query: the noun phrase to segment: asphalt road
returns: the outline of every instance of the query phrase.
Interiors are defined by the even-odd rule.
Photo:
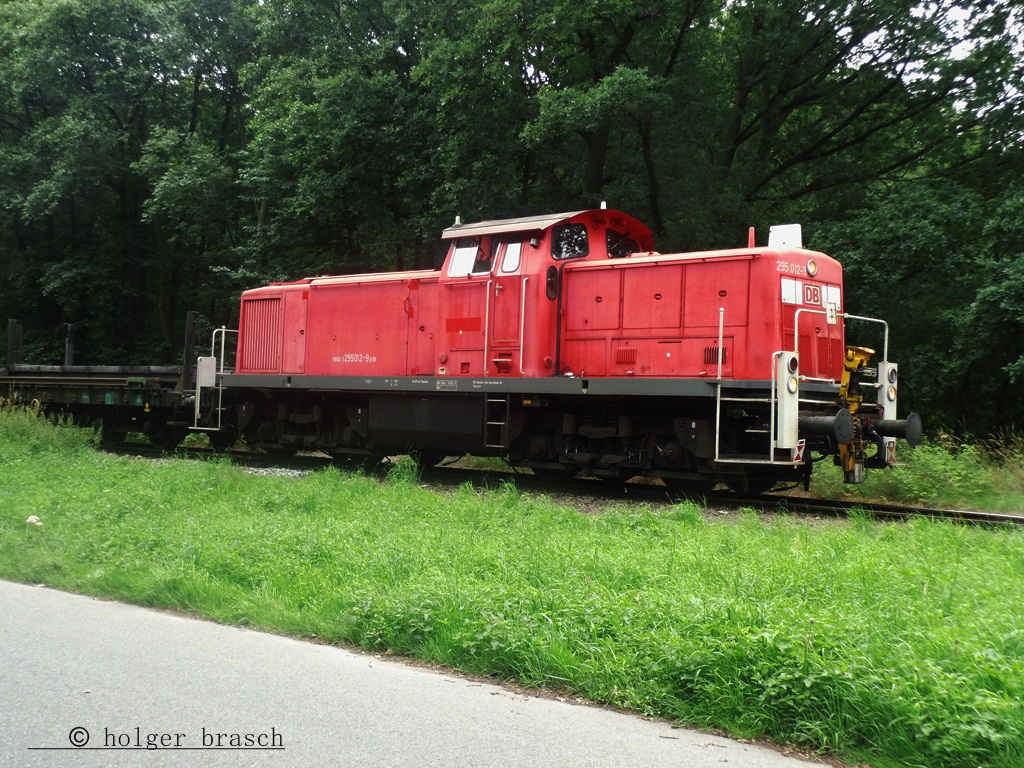
[[[767,749],[589,706],[524,695],[494,685],[335,648],[31,586],[0,582],[0,766],[379,766],[573,766],[610,766],[694,768],[808,768],[811,763]]]

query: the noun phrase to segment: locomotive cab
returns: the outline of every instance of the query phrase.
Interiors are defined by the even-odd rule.
[[[538,377],[555,375],[560,287],[563,266],[568,263],[598,261],[621,258],[652,247],[654,238],[648,227],[624,213],[604,209],[467,224],[457,223],[445,230],[442,237],[450,242],[448,255],[441,272],[441,311],[444,321],[438,354],[437,376]]]

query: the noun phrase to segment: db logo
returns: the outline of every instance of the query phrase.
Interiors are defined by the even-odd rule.
[[[803,287],[803,298],[804,304],[816,306],[821,306],[822,302],[821,293],[821,287],[817,285],[805,284]]]

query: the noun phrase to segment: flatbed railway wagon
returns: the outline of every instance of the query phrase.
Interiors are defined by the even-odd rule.
[[[101,430],[101,442],[106,448],[120,445],[129,433],[142,433],[156,446],[167,449],[175,447],[188,433],[193,421],[192,408],[186,406],[187,388],[191,384],[194,365],[172,366],[74,365],[74,328],[66,325],[64,362],[60,365],[26,364],[22,362],[22,344],[23,332],[20,322],[8,320],[7,352],[4,365],[0,370],[0,402],[17,403],[68,415],[81,425],[91,425]],[[192,317],[190,313],[186,335],[191,336]]]

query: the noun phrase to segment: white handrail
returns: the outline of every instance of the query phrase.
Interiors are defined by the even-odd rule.
[[[723,364],[724,352],[723,346],[724,340],[724,307],[720,307],[719,312],[719,326],[717,360],[718,364],[717,369],[717,378],[720,383],[722,379]]]
[[[716,387],[716,407],[715,430],[715,460],[717,463],[720,459],[720,426],[721,404],[722,378],[722,368],[723,352],[722,347],[724,339],[724,318],[725,308],[720,306],[719,312],[718,361],[718,365]]]
[[[483,351],[483,376],[488,378],[489,374],[489,337],[491,294],[491,290],[494,283],[494,279],[489,279],[486,285],[485,294],[484,330]]]
[[[888,353],[889,327],[887,322],[879,319],[859,316],[843,313],[841,316],[847,319],[852,319],[881,324],[884,326],[883,361],[888,361]]]
[[[526,288],[529,277],[523,277],[521,288],[520,334],[519,343],[520,365],[520,375],[525,377],[525,329],[526,307],[526,299],[527,293]]]
[[[224,374],[224,365],[226,354],[226,337],[228,333],[239,334],[239,330],[227,329],[225,325],[212,331],[211,348],[211,356],[217,357],[217,352],[216,347],[218,333],[221,337],[221,347],[219,359],[219,373]]]
[[[238,330],[228,329],[224,326],[213,330],[211,337],[211,356],[216,362],[215,366],[217,397],[217,427],[199,427],[199,421],[201,402],[201,380],[202,376],[198,373],[202,363],[197,366],[197,379],[195,397],[194,419],[192,429],[196,431],[206,431],[211,432],[220,431],[222,424],[223,400],[223,383],[220,377],[225,373],[226,339],[228,333],[239,334]],[[220,338],[220,355],[217,354],[217,346],[218,334]]]
[[[846,313],[838,313],[838,316],[847,319],[858,320],[880,324],[884,326],[883,354],[882,361],[888,361],[889,327],[886,321],[874,318],[853,315]],[[821,315],[828,315],[827,311],[801,308],[794,313],[794,353],[799,354],[798,346],[799,344],[799,317],[801,313]]]

